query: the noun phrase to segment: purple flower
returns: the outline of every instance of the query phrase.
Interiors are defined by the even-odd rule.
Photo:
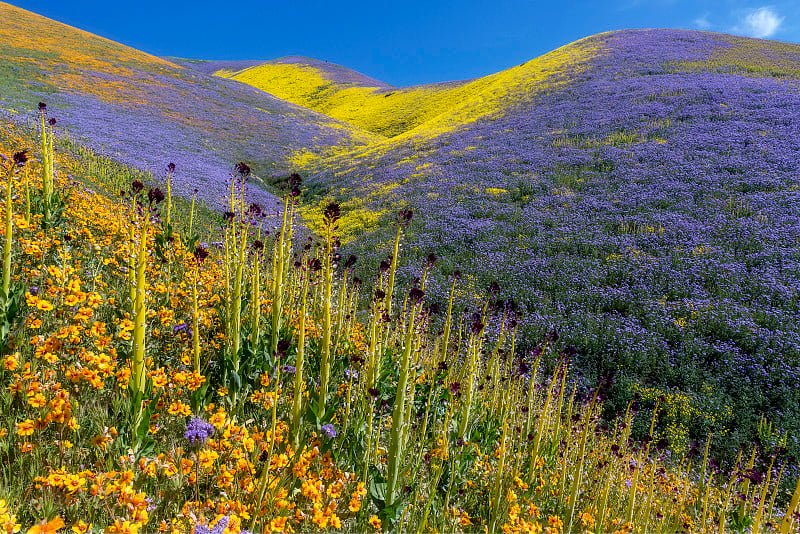
[[[335,438],[337,434],[337,432],[334,426],[334,425],[329,423],[329,424],[322,425],[321,429],[324,434],[329,438]]]
[[[200,445],[204,444],[208,438],[214,434],[214,426],[200,418],[193,417],[187,424],[187,429],[184,435],[185,438],[193,445],[199,444]]]

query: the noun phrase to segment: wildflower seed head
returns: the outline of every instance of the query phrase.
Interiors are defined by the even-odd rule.
[[[164,200],[165,196],[159,187],[151,188],[148,192],[148,199],[151,204],[158,204]]]
[[[203,247],[201,246],[197,246],[194,251],[194,256],[196,260],[200,263],[207,258],[209,254],[207,250]]]
[[[242,177],[246,177],[250,176],[251,172],[251,168],[245,163],[244,162],[240,162],[236,164],[236,172]]]
[[[28,160],[27,150],[22,150],[13,154],[13,160],[16,167],[23,167]]]
[[[404,209],[399,212],[398,217],[398,221],[402,227],[406,227],[413,217],[413,211],[409,209]]]
[[[414,286],[409,292],[409,297],[413,303],[418,304],[422,301],[425,293],[420,289]]]
[[[325,220],[327,224],[331,224],[335,222],[340,218],[341,212],[339,204],[332,202],[325,207],[323,214]]]

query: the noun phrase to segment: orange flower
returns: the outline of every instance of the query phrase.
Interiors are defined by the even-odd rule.
[[[181,401],[176,401],[171,403],[168,409],[168,413],[173,415],[191,416],[191,408],[187,405]]]
[[[26,419],[26,420],[20,423],[16,423],[17,429],[17,435],[23,436],[32,435],[34,430],[34,421],[30,419]]]
[[[30,528],[27,532],[27,534],[55,534],[57,531],[65,526],[64,521],[58,516],[50,521],[44,521]]]

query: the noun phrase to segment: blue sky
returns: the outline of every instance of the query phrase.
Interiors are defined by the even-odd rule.
[[[12,4],[156,55],[206,59],[269,59],[296,54],[341,64],[396,86],[471,78],[493,73],[528,60],[574,40],[603,31],[626,28],[682,28],[699,29],[800,43],[800,6],[797,1],[768,3],[736,0],[592,0],[545,2],[514,0],[475,0],[441,1],[432,0],[368,1],[294,0],[275,2],[269,0],[189,1],[159,0],[11,0]]]

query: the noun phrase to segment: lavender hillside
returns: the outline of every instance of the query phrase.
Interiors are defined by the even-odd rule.
[[[85,137],[90,145],[125,163],[160,174],[168,161],[177,164],[178,191],[188,195],[196,188],[207,202],[214,203],[224,195],[224,180],[233,164],[242,160],[249,161],[258,175],[287,170],[289,155],[301,148],[315,151],[332,146],[361,144],[370,137],[353,127],[283,101],[244,85],[205,75],[0,2],[0,108],[21,113],[35,112],[38,101],[46,101],[57,116],[60,125],[77,138]],[[270,196],[253,187],[253,197],[271,206]]]
[[[418,262],[401,266],[408,284],[429,252],[440,256],[443,276],[455,269],[474,274],[473,287],[482,291],[494,280],[503,288],[498,297],[518,302],[526,341],[532,347],[548,329],[557,329],[589,388],[602,377],[615,377],[616,410],[639,392],[686,400],[684,408],[672,411],[671,440],[685,444],[710,432],[735,438],[716,441],[717,448],[752,437],[761,413],[789,432],[792,448],[800,430],[798,273],[800,117],[799,46],[699,32],[658,30],[612,32],[586,40],[595,55],[566,73],[571,82],[550,91],[532,92],[496,113],[437,136],[413,135],[321,161],[309,160],[310,181],[350,207],[363,224],[353,230],[349,251],[361,251],[367,265],[378,262],[391,237],[385,222],[397,205],[406,205],[416,213],[405,254],[415,254]],[[430,280],[428,290],[444,299],[449,282]]]

